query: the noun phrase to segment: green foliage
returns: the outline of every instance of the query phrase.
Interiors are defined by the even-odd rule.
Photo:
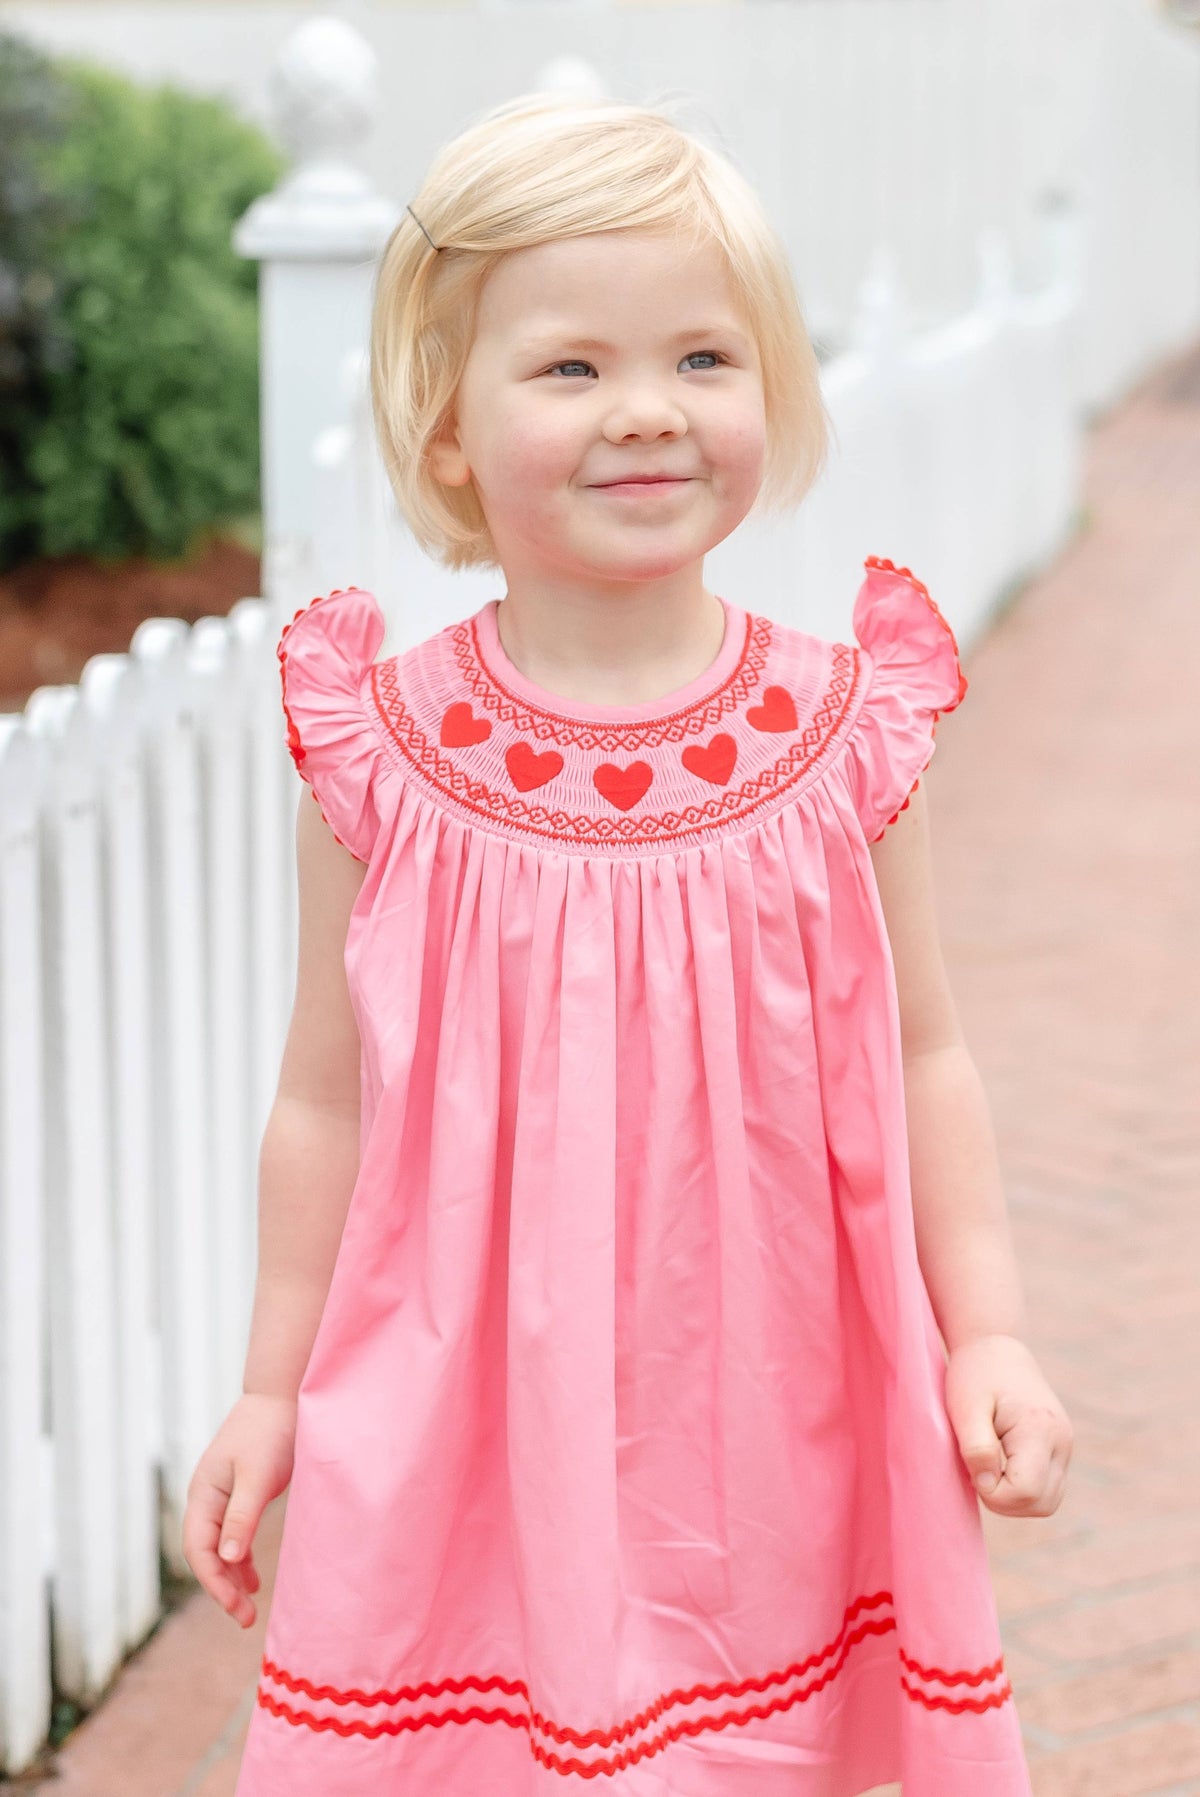
[[[45,163],[66,126],[68,94],[48,59],[18,38],[0,33],[0,548],[10,560],[14,550],[32,552],[35,541],[34,494],[24,463],[48,401],[47,375],[69,363],[73,350],[62,313],[62,288],[54,266],[54,245],[76,222],[66,196],[55,189]]]
[[[257,506],[259,481],[257,267],[235,254],[232,227],[256,196],[277,184],[284,162],[267,139],[218,100],[189,95],[168,85],[150,90],[81,61],[62,59],[41,68],[47,125],[29,158],[52,203],[33,247],[34,293],[54,292],[43,340],[58,345],[48,357],[32,345],[25,355],[27,402],[8,452],[0,501],[0,563],[31,554],[85,553],[107,561],[138,553],[166,559],[186,554],[201,532]],[[28,51],[0,38],[0,112],[9,88],[23,86],[4,66]]]

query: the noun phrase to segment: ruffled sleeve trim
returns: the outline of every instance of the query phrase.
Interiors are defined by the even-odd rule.
[[[377,785],[385,761],[381,738],[364,702],[364,690],[385,634],[385,621],[375,597],[361,588],[334,590],[298,610],[283,630],[277,646],[288,751],[338,842],[360,861],[367,863],[379,828]]]
[[[867,659],[869,679],[863,703],[847,740],[847,760],[856,808],[868,841],[876,842],[907,806],[934,754],[937,719],[960,704],[968,688],[952,629],[922,582],[907,568],[871,555],[853,609],[853,629]]]

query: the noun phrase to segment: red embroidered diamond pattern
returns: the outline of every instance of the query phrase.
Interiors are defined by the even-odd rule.
[[[748,624],[745,657],[728,685],[701,705],[638,724],[569,719],[527,706],[498,689],[470,652],[471,624],[456,626],[451,640],[431,639],[448,664],[435,670],[439,684],[445,672],[464,678],[471,697],[448,704],[444,696],[429,708],[426,725],[401,681],[402,657],[377,662],[371,676],[372,700],[395,755],[445,800],[494,828],[577,848],[624,851],[722,831],[739,820],[768,812],[805,784],[836,749],[857,712],[866,673],[858,646],[834,642],[822,651],[821,685],[801,720],[791,681],[760,687],[776,628],[768,619],[751,617]],[[659,786],[653,765],[635,757],[643,743],[658,750],[675,743],[681,766],[696,782],[694,795],[673,793],[660,807],[641,802]],[[737,728],[710,733],[719,716],[737,713],[755,730],[774,734],[777,746],[762,766]],[[581,785],[597,791],[606,803],[594,809],[582,801]],[[478,758],[454,751],[488,742]],[[604,752],[624,759],[593,764]],[[577,752],[574,767],[568,765],[568,744]]]

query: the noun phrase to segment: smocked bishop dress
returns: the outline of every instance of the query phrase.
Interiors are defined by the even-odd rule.
[[[944,1356],[914,1247],[895,980],[868,846],[903,807],[933,752],[935,722],[967,689],[951,629],[910,571],[870,557],[853,611],[855,643],[830,642],[725,601],[724,647],[703,676],[657,702],[624,708],[565,702],[524,678],[500,647],[496,602],[379,663],[385,621],[369,592],[338,590],[298,612],[279,644],[290,748],[331,829],[366,868],[344,956],[362,1043],[362,1156],[331,1285],[299,1396],[295,1466],[238,1797],[527,1797],[589,1788],[628,1797],[846,1797],[899,1777],[907,1797],[1030,1797],[975,1495],[944,1411]]]

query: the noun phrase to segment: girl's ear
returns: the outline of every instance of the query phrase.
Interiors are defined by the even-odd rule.
[[[456,422],[452,414],[440,427],[428,446],[427,459],[431,472],[443,484],[449,486],[463,486],[471,479],[471,472],[465,456],[459,443]]]

